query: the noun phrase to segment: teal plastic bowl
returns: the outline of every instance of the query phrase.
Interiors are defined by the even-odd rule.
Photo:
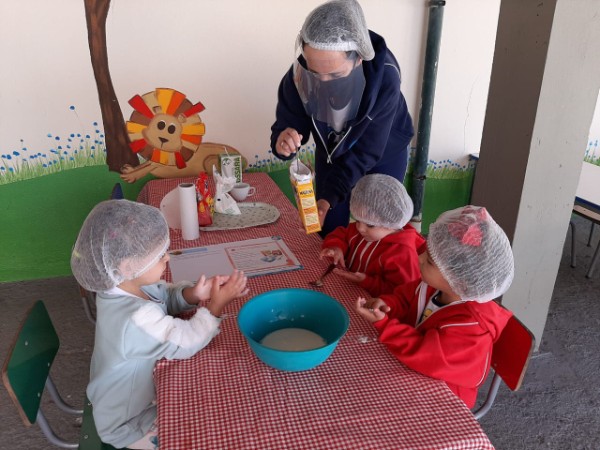
[[[310,290],[289,288],[270,291],[256,296],[243,305],[238,315],[237,320],[239,328],[257,357],[266,364],[274,368],[284,371],[302,371],[311,369],[324,362],[333,352],[342,336],[346,333],[349,325],[349,318],[346,309],[333,298],[322,293]],[[263,345],[259,342],[268,334],[284,328],[302,328],[313,332],[321,336],[326,342],[325,346],[311,350],[295,351],[277,350]]]

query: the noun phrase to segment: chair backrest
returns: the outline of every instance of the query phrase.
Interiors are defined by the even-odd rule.
[[[511,390],[515,391],[520,388],[532,354],[535,342],[533,334],[513,315],[508,321],[499,338],[493,345],[491,366],[494,371],[494,375],[485,399],[481,405],[473,411],[475,418],[479,420],[490,410],[493,404],[502,380]]]
[[[2,379],[24,423],[29,426],[36,422],[37,413],[40,407],[41,398],[50,369],[59,348],[59,339],[43,301],[37,301],[29,310],[22,324],[10,349],[2,370]]]
[[[491,365],[495,373],[499,375],[505,383],[511,390],[515,391],[520,388],[534,348],[535,338],[528,328],[513,315],[509,320],[502,332],[500,337],[493,346]]]

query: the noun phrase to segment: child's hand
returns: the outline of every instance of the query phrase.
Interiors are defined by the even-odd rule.
[[[242,297],[248,294],[249,290],[246,288],[247,278],[242,271],[235,270],[232,275],[228,277],[224,276],[215,276],[212,284],[211,293],[211,298],[209,303],[206,307],[211,313],[213,315],[217,317],[221,315],[223,308],[236,298]]]
[[[320,255],[320,259],[327,258],[331,258],[333,263],[337,266],[344,268],[346,267],[343,253],[341,249],[337,247],[330,247],[321,250]]]
[[[216,277],[212,277],[207,279],[203,274],[198,280],[195,286],[192,287],[192,294],[200,301],[205,301],[210,300],[212,287]],[[219,276],[219,282],[222,286],[229,278],[229,276]]]
[[[367,320],[372,323],[379,321],[385,317],[386,313],[390,311],[390,307],[386,305],[384,301],[379,298],[374,298],[366,299],[362,297],[358,297],[356,304],[356,309],[357,313]]]
[[[334,269],[334,273],[335,273],[348,280],[357,284],[359,284],[363,282],[366,278],[366,274],[365,273],[355,272],[350,272],[343,270]]]

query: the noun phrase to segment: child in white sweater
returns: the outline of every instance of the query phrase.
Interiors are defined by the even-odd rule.
[[[219,332],[220,316],[224,307],[236,298],[247,295],[246,278],[242,272],[235,271],[231,276],[218,276],[208,279],[203,276],[196,283],[186,282],[170,284],[160,280],[168,262],[169,232],[166,221],[157,208],[126,200],[111,200],[100,203],[90,212],[81,229],[71,256],[71,265],[74,276],[83,288],[96,292],[97,319],[95,341],[87,395],[93,406],[93,416],[100,437],[105,442],[119,448],[158,449],[156,418],[155,391],[153,380],[154,364],[161,359],[182,359],[191,357],[210,342]],[[189,321],[172,317],[182,312],[196,309]],[[208,301],[204,307],[198,303]]]

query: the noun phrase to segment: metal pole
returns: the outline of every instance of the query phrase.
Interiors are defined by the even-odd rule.
[[[414,212],[411,222],[420,232],[422,219],[422,209],[429,149],[430,136],[434,101],[441,35],[443,16],[443,10],[446,2],[442,0],[431,0],[429,4],[429,16],[423,80],[421,96],[421,106],[419,116],[419,125],[418,129],[411,195],[414,205]]]

